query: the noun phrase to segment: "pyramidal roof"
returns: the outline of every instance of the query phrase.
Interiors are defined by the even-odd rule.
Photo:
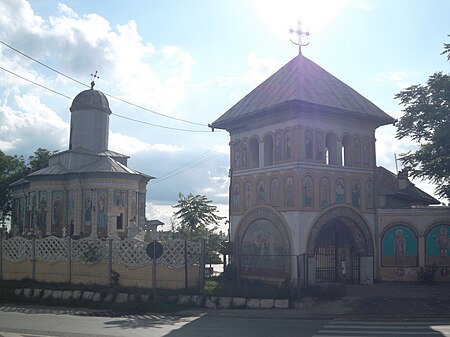
[[[267,113],[273,110],[285,106],[301,106],[304,110],[337,112],[374,120],[380,125],[393,123],[394,119],[388,115],[374,104],[347,85],[304,56],[298,55],[257,87],[210,125],[214,128],[225,128],[238,122],[239,119]]]

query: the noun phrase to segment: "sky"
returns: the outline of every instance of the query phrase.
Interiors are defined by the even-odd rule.
[[[180,192],[206,195],[218,208],[221,215],[228,216],[229,134],[221,130],[212,131],[207,127],[248,93],[298,54],[298,47],[289,41],[297,39],[288,30],[297,28],[298,21],[310,34],[302,51],[304,55],[357,91],[394,118],[401,118],[402,112],[394,95],[412,84],[424,84],[429,76],[438,70],[448,74],[450,64],[441,53],[445,42],[449,42],[450,27],[448,17],[450,1],[446,0],[321,0],[196,0],[138,1],[100,0],[96,1],[62,0],[1,0],[0,8],[0,149],[7,154],[29,156],[39,147],[51,150],[68,150],[68,144],[71,100],[80,92],[88,88],[92,73],[99,72],[95,88],[106,94],[113,114],[110,119],[109,149],[130,156],[129,167],[157,178],[147,186],[147,219],[160,219],[168,225]],[[377,163],[396,173],[395,157],[415,147],[408,139],[396,140],[394,125],[379,127],[376,133]],[[435,188],[426,181],[413,181],[431,195]]]

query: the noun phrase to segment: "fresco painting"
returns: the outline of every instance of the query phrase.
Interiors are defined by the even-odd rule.
[[[63,216],[64,212],[63,207],[64,204],[63,191],[53,191],[52,194],[52,213],[51,220],[52,218],[51,227],[51,231],[52,235],[58,236],[62,236],[63,222]]]
[[[450,266],[450,225],[439,225],[430,230],[426,238],[426,264],[435,264],[438,266]]]
[[[418,242],[415,233],[408,227],[402,225],[398,225],[391,228],[383,235],[382,242],[382,266],[417,266],[418,262]]]
[[[283,241],[280,232],[274,224],[268,220],[264,219],[260,219],[250,224],[245,233],[242,242],[241,273],[247,275],[253,275],[273,277],[284,277],[286,273],[285,267],[286,263],[289,259],[285,256]]]

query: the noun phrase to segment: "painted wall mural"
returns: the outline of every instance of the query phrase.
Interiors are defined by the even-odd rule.
[[[53,191],[52,194],[52,216],[51,231],[52,235],[59,236],[63,235],[62,234],[64,208],[63,210],[64,200],[63,191]]]
[[[450,225],[439,225],[430,230],[426,238],[426,264],[430,264],[434,263],[438,266],[450,266]]]
[[[283,242],[280,232],[274,224],[266,219],[258,219],[251,224],[247,229],[242,240],[241,253],[242,253],[241,262],[241,273],[248,275],[268,276],[277,277],[284,277],[287,271],[285,269],[286,259]]]
[[[92,231],[92,222],[93,200],[93,194],[91,190],[86,190],[84,194],[84,198],[83,217],[83,229],[80,234],[82,236],[86,235],[90,235]]]
[[[39,230],[42,235],[45,235],[47,232],[47,225],[48,203],[48,193],[44,191],[40,191],[39,194],[38,219],[37,224]]]
[[[108,191],[106,190],[99,190],[97,193],[97,235],[100,236],[105,236],[107,235],[108,225]]]
[[[408,227],[401,225],[396,225],[384,233],[382,240],[382,266],[418,266],[418,242],[415,233]]]

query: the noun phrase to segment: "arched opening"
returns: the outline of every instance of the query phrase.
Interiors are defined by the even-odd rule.
[[[326,149],[326,161],[327,165],[337,165],[338,163],[337,139],[336,135],[335,134],[330,133],[326,135],[325,143]],[[340,156],[340,151],[339,154]]]
[[[250,139],[249,146],[249,167],[251,168],[255,168],[259,167],[259,142],[257,138],[255,137],[254,137]]]
[[[274,162],[273,157],[274,148],[273,143],[273,139],[272,135],[266,135],[264,138],[263,142],[264,144],[264,166],[272,166]]]
[[[342,160],[343,166],[351,166],[351,154],[350,147],[351,149],[350,143],[351,145],[350,139],[351,138],[347,135],[343,137],[342,144],[342,156],[343,162]]]

